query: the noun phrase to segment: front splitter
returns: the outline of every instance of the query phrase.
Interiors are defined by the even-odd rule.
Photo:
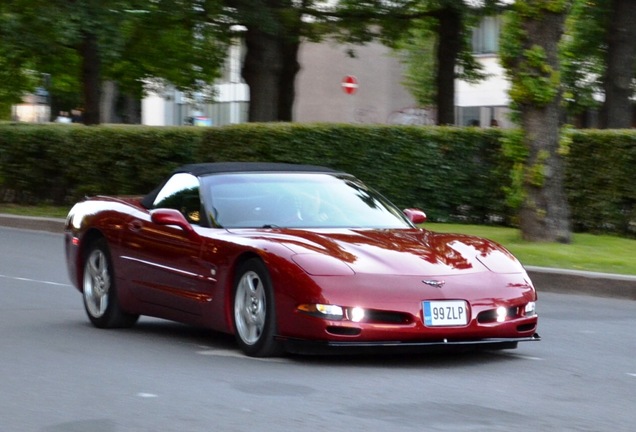
[[[477,350],[487,350],[516,349],[519,342],[533,342],[540,341],[541,337],[536,333],[529,337],[515,338],[487,338],[475,340],[451,340],[447,339],[428,341],[366,341],[362,342],[332,341],[314,341],[298,339],[278,337],[287,352],[302,354],[358,354],[381,353],[428,352],[451,352]]]

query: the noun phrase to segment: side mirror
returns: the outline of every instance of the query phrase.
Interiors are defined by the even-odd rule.
[[[173,225],[179,227],[189,235],[196,235],[196,233],[192,226],[185,218],[182,213],[174,209],[163,208],[150,211],[152,222],[159,225]]]
[[[410,209],[404,209],[403,212],[410,221],[415,225],[424,223],[427,219],[426,214],[422,211],[418,209],[408,208]]]

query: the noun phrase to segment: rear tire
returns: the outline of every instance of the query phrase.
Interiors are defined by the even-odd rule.
[[[234,287],[233,316],[236,340],[241,349],[246,355],[256,357],[266,357],[280,355],[283,351],[280,343],[275,340],[276,330],[276,316],[273,289],[269,273],[265,265],[260,259],[253,258],[240,265],[236,274]]]
[[[122,310],[118,302],[116,285],[110,253],[105,239],[99,239],[91,244],[88,248],[84,265],[83,278],[83,294],[84,306],[89,319],[94,326],[100,328],[126,328],[135,324],[140,316],[126,313]]]

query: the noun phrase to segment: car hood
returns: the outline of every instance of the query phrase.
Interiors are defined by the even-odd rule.
[[[292,259],[308,273],[328,275],[331,271],[341,274],[342,262],[355,273],[393,275],[423,275],[438,276],[492,271],[498,273],[524,273],[523,268],[516,258],[500,245],[487,239],[471,236],[455,234],[441,234],[419,229],[375,230],[368,229],[328,230],[275,229],[252,237],[281,244],[293,252]]]

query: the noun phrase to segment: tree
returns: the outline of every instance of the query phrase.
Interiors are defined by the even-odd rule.
[[[580,114],[591,108],[600,108],[600,126],[604,128],[628,128],[632,126],[633,110],[631,99],[634,94],[634,87],[632,83],[636,75],[636,28],[631,22],[636,14],[636,2],[628,0],[576,0],[567,23],[569,37],[562,46],[563,70],[566,100],[569,111],[575,115]]]
[[[437,108],[437,121],[438,125],[455,124],[455,79],[460,78],[473,82],[481,80],[485,77],[478,62],[472,56],[470,38],[470,28],[476,24],[481,17],[498,13],[507,7],[505,2],[498,0],[461,1],[455,0],[409,0],[388,2],[381,0],[361,2],[353,0],[340,1],[340,14],[345,18],[361,20],[363,27],[353,26],[345,20],[343,26],[346,32],[357,31],[359,41],[367,41],[375,37],[392,47],[407,51],[407,68],[411,70],[407,78],[407,85],[411,88],[419,83],[424,87],[414,90],[417,99],[424,105],[434,104]],[[366,39],[358,35],[364,32],[368,33]]]
[[[242,33],[246,49],[242,74],[250,90],[250,100],[248,120],[252,122],[291,121],[295,92],[295,79],[300,67],[298,60],[298,52],[301,42],[308,39],[318,40],[327,28],[319,23],[320,17],[328,7],[328,0],[227,0],[221,2],[221,8],[213,1],[203,2],[209,23],[230,29],[239,26],[246,30]]]
[[[414,97],[420,107],[425,107],[434,105],[437,92],[435,85],[435,34],[432,28],[424,23],[415,27],[403,38],[398,41],[395,48],[400,54],[405,67],[405,77],[404,84],[409,90]]]
[[[51,75],[53,91],[63,92],[73,86],[82,88],[84,114],[83,119],[86,124],[100,123],[100,105],[102,82],[113,79],[129,94],[140,97],[146,80],[164,78],[180,88],[195,91],[205,86],[216,77],[225,52],[221,30],[208,24],[196,2],[179,0],[13,0],[0,5],[0,10],[4,26],[0,36],[0,44],[6,52],[22,53],[13,67],[25,75],[29,69]]]
[[[604,81],[605,99],[601,113],[601,126],[608,128],[628,128],[632,126],[633,116],[632,98],[634,91],[633,83],[636,64],[636,27],[633,20],[636,15],[636,0],[612,0],[612,12],[607,31],[607,51],[606,62],[607,66]]]
[[[0,2],[0,106],[9,107],[13,104],[20,102],[24,94],[35,89],[40,80],[39,74],[34,69],[30,53],[31,41],[26,34],[22,38],[23,43],[21,49],[17,49],[6,41],[15,40],[21,28],[15,14],[11,8],[12,4],[7,2]],[[31,11],[27,9],[25,15],[29,16]]]
[[[436,63],[439,71],[436,75],[436,85],[441,88],[437,93],[436,103],[440,111],[439,120],[441,124],[454,123],[454,82],[456,66],[462,64],[462,70],[468,73],[474,72],[476,64],[462,53],[467,47],[465,15],[472,10],[485,10],[500,2],[496,0],[484,0],[476,9],[468,2],[452,0],[401,0],[397,1],[375,0],[341,0],[337,2],[321,0],[225,0],[220,10],[213,7],[207,12],[210,22],[238,25],[245,28],[244,36],[246,49],[243,72],[243,76],[250,89],[249,121],[291,121],[295,95],[294,84],[296,76],[299,71],[298,52],[301,43],[307,40],[317,41],[329,37],[352,43],[367,43],[376,38],[390,45],[402,37],[415,20],[429,18],[432,28],[441,36],[437,38]]]
[[[511,12],[507,14],[508,22],[505,28],[500,51],[502,63],[511,82],[510,97],[518,112],[523,133],[523,143],[528,155],[522,170],[522,183],[524,198],[519,214],[521,231],[524,239],[535,241],[549,241],[570,242],[569,209],[565,195],[563,162],[559,147],[561,86],[559,67],[558,45],[564,29],[564,22],[571,2],[565,0],[529,0],[524,2],[515,2]]]
[[[606,22],[609,16],[609,3],[605,0],[596,1],[593,7],[589,6],[589,0],[575,0],[571,12],[566,21],[566,30],[567,36],[564,40],[561,47],[562,71],[562,79],[564,90],[564,100],[566,108],[570,114],[581,119],[576,120],[577,125],[585,126],[587,122],[584,116],[589,109],[598,108],[597,96],[603,93],[603,86],[602,79],[605,68],[603,59]]]

